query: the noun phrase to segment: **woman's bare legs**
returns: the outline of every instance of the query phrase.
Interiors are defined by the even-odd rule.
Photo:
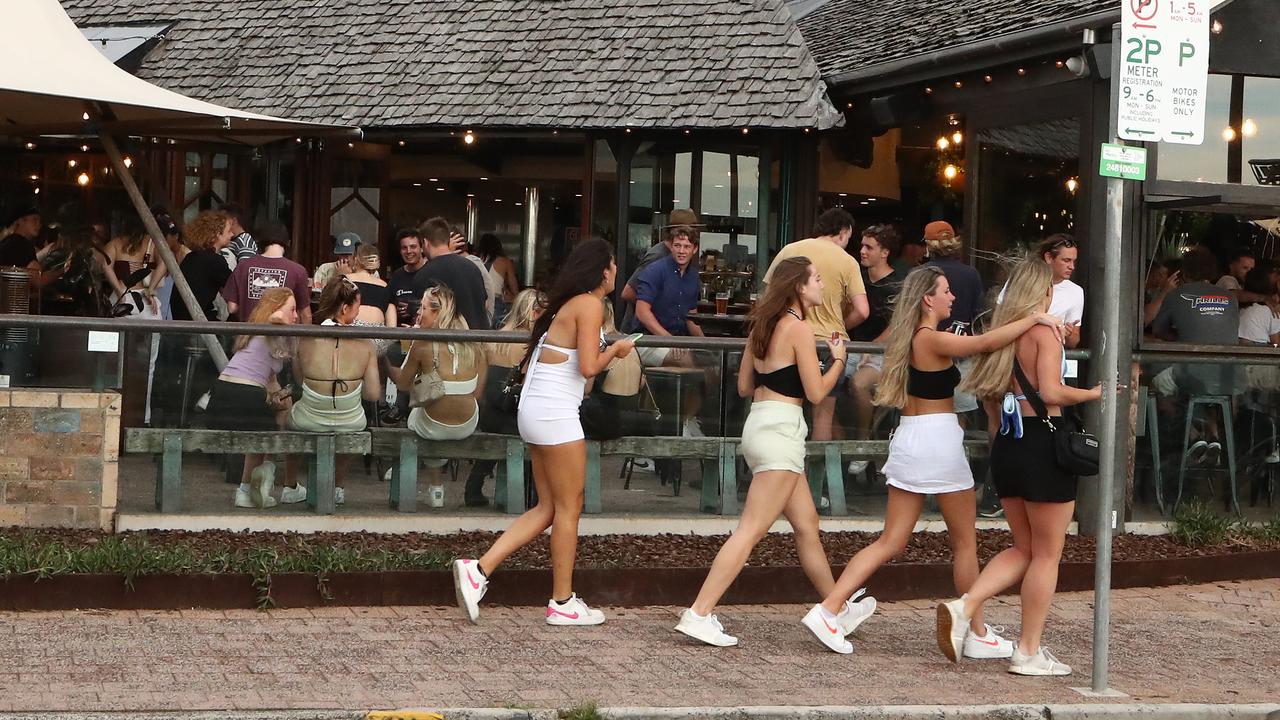
[[[941,494],[936,497],[948,531],[949,540],[953,553],[953,580],[958,594],[966,594],[979,576],[976,536],[976,495],[973,489]],[[979,607],[977,613],[970,616],[970,628],[979,637],[985,635],[985,624]]]
[[[969,588],[964,608],[965,615],[971,617],[980,612],[985,602],[1020,581],[1024,576],[1031,561],[1032,537],[1024,502],[1019,498],[1008,498],[1001,501],[1006,521],[1010,528],[1013,540],[1013,545],[997,554],[982,570],[976,582]]]
[[[825,597],[834,589],[835,583],[828,559],[822,544],[819,529],[819,518],[807,480],[804,476],[800,475],[782,512],[793,528],[793,538],[798,558],[807,577],[818,593],[819,597]]]
[[[901,553],[909,541],[923,506],[924,496],[906,491],[891,485],[888,488],[888,502],[886,510],[884,530],[875,541],[855,554],[837,580],[834,588],[822,602],[822,606],[833,615],[843,610],[845,602],[849,600],[857,589],[864,586],[868,578],[882,565]]]
[[[554,516],[554,511],[549,483],[544,466],[545,460],[540,446],[529,445],[533,479],[538,497],[538,503],[517,518],[478,561],[481,570],[487,575],[491,574],[509,555],[527,544],[551,526]]]
[[[738,526],[717,554],[699,593],[691,608],[697,614],[704,617],[711,613],[725,592],[741,571],[752,550],[765,535],[790,501],[800,475],[784,471],[768,471],[754,474]]]
[[[253,470],[264,462],[265,455],[260,453],[250,453],[244,455],[244,463],[242,471],[241,483],[248,486],[251,482]]]
[[[1022,624],[1018,650],[1025,655],[1033,655],[1040,650],[1041,639],[1048,613],[1056,588],[1060,561],[1067,529],[1073,514],[1075,503],[1049,503],[1025,502],[1031,533],[1031,559],[1022,583],[1021,593],[1022,613]]]

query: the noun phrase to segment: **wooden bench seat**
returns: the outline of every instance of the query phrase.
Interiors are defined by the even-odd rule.
[[[156,507],[160,512],[173,513],[181,511],[181,481],[183,452],[198,452],[220,454],[245,454],[249,453],[305,455],[308,459],[308,504],[317,514],[334,514],[335,456],[339,454],[368,454],[371,449],[371,438],[368,432],[329,434],[284,431],[268,433],[197,429],[126,428],[124,450],[128,453],[160,453],[161,457],[156,480]]]
[[[428,441],[403,428],[378,428],[371,430],[373,451],[377,455],[399,457],[393,467],[390,506],[404,512],[413,512],[416,507],[418,457],[498,461],[496,504],[508,513],[518,514],[524,511],[524,444],[518,437],[480,433],[462,440]],[[584,513],[603,512],[602,499],[601,458],[606,457],[645,457],[699,461],[702,466],[702,485],[698,507],[704,512],[732,515],[738,513],[737,488],[737,459],[741,454],[739,438],[696,438],[635,436],[587,443],[587,468],[584,492]],[[807,443],[808,477],[816,504],[826,487],[831,516],[847,516],[848,510],[844,489],[844,457],[873,458],[887,456],[889,440],[811,441]],[[965,453],[969,458],[984,457],[988,448],[986,440],[966,439]]]

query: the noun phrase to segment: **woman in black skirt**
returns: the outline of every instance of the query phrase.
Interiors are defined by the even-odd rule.
[[[938,606],[938,645],[951,661],[958,661],[970,620],[987,600],[1021,580],[1022,621],[1019,641],[1013,652],[1008,672],[1024,675],[1068,675],[1072,668],[1056,659],[1040,642],[1056,586],[1059,562],[1076,499],[1077,478],[1056,465],[1052,433],[1068,431],[1062,421],[1062,407],[1100,399],[1101,385],[1087,391],[1062,384],[1065,364],[1062,343],[1052,327],[1034,326],[1013,344],[980,359],[964,386],[985,401],[992,436],[991,473],[1013,537],[1013,545],[990,560],[966,596]],[[1003,301],[994,312],[993,327],[998,327],[1046,310],[1052,299],[1052,276],[1048,265],[1036,258],[1025,260],[1014,269]],[[1038,391],[1050,418],[1041,420],[1027,396]],[[1030,387],[1022,387],[1016,378],[1015,361],[1022,370]]]

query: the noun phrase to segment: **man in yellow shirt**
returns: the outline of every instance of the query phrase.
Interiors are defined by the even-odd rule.
[[[823,303],[813,308],[808,317],[816,338],[828,339],[835,335],[848,342],[848,329],[856,326],[869,316],[869,306],[858,263],[845,249],[853,234],[854,222],[852,216],[842,208],[833,208],[822,213],[815,222],[814,237],[786,245],[774,259],[763,280],[767,284],[778,261],[792,257],[807,257],[813,264],[824,282]],[[835,411],[835,393],[813,407],[812,440],[829,440],[833,438],[832,428]]]

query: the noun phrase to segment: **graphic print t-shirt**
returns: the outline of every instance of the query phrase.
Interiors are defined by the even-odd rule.
[[[1196,282],[1182,285],[1168,294],[1162,304],[1151,327],[1159,337],[1175,337],[1179,342],[1203,344],[1236,345],[1239,326],[1239,309],[1233,296],[1227,290],[1208,282]]]
[[[259,255],[238,264],[222,291],[223,297],[237,304],[236,317],[242,321],[246,321],[265,292],[273,288],[287,287],[293,292],[298,309],[309,308],[310,296],[306,270],[299,264],[285,258],[268,257]]]

